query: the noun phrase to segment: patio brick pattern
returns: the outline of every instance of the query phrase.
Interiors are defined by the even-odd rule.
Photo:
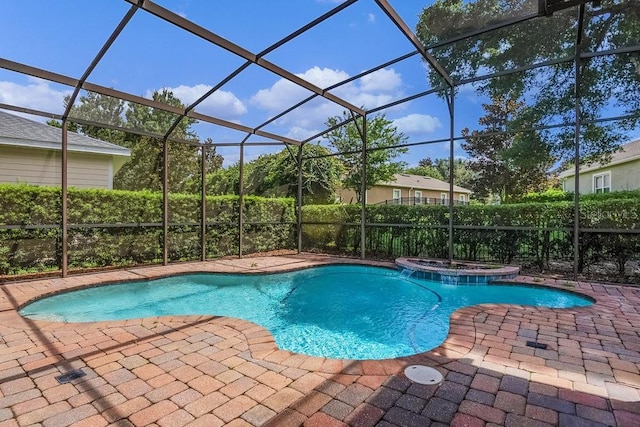
[[[0,288],[0,426],[184,426],[431,426],[547,426],[551,425],[640,426],[640,288],[520,277],[515,281],[552,286],[589,295],[598,301],[591,308],[556,309],[490,304],[464,308],[453,313],[448,339],[434,350],[410,357],[376,361],[353,361],[309,357],[278,349],[271,335],[264,328],[244,320],[211,316],[176,316],[78,324],[37,321],[22,318],[16,310],[33,299],[62,290],[190,272],[258,273],[290,270],[321,264],[361,262],[357,260],[307,255],[232,259],[141,268],[3,284]],[[436,367],[446,379],[440,386],[426,386],[410,382],[402,373],[405,365],[420,364]],[[54,377],[81,368],[87,375],[61,385]],[[535,349],[525,345],[532,340],[547,344],[547,349]]]

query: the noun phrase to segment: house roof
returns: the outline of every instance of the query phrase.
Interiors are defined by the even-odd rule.
[[[596,163],[580,168],[580,172],[585,172],[594,171],[602,168],[633,161],[640,160],[640,139],[637,139],[621,146],[621,150],[614,153],[611,158],[611,161],[605,164]],[[558,178],[567,178],[575,175],[575,169],[571,168],[560,173]]]
[[[61,150],[62,129],[1,111],[0,112],[0,145],[58,150]],[[129,149],[104,141],[72,132],[68,132],[68,151],[80,152],[129,157],[130,153]]]
[[[378,185],[406,188],[421,190],[450,191],[449,190],[450,183],[430,177],[406,174],[395,174],[393,181],[380,182]],[[463,193],[471,194],[473,192],[468,189],[454,185],[454,192]]]

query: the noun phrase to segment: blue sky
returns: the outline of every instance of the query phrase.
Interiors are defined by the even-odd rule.
[[[89,78],[90,82],[149,98],[156,89],[169,88],[186,104],[195,100],[245,61],[141,10],[137,13]],[[77,78],[81,75],[130,6],[127,2],[112,0],[65,0],[61,2],[6,0],[0,20],[0,57]],[[413,47],[372,0],[361,0],[336,16],[266,56],[268,60],[323,88],[411,51]],[[340,0],[275,0],[267,1],[157,0],[158,4],[255,53],[263,49],[336,6]],[[310,93],[253,64],[196,109],[200,112],[254,127],[304,98]],[[357,80],[333,92],[354,105],[373,108],[429,88],[425,66],[417,55],[362,79]],[[412,142],[448,137],[449,115],[444,101],[433,95],[383,111]],[[72,88],[0,69],[0,102],[57,113],[63,112],[63,97],[72,92]],[[343,108],[319,98],[268,126],[264,130],[301,140],[323,129],[327,117],[340,114]],[[471,88],[463,88],[457,100],[456,132],[466,126],[474,128],[481,113],[481,101]],[[201,122],[195,129],[202,140],[210,136],[215,142],[239,142],[246,134]],[[420,11],[431,1],[395,0],[390,2],[411,28],[415,27]],[[447,144],[440,144],[412,149],[403,159],[410,165],[427,156],[437,158],[448,156]],[[228,165],[238,159],[238,148],[219,148]],[[247,159],[281,148],[254,147],[247,150]],[[253,136],[249,141],[265,141],[262,137]]]

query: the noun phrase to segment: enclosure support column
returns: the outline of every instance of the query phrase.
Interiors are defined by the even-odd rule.
[[[448,235],[448,258],[449,262],[452,262],[454,258],[453,235],[454,215],[454,170],[454,120],[455,116],[454,111],[454,100],[455,98],[454,87],[451,87],[447,100],[450,118],[450,133],[449,156],[449,212]]]
[[[297,252],[299,255],[302,251],[302,217],[303,195],[303,145],[305,144],[301,144],[298,148],[297,160],[298,172],[297,182],[298,184],[297,194],[298,198],[297,203]]]
[[[61,269],[62,277],[67,277],[68,273],[68,205],[67,201],[68,195],[68,137],[67,120],[63,118],[62,127],[61,156],[61,246]]]
[[[575,137],[575,150],[574,154],[575,158],[574,197],[574,240],[573,244],[574,248],[574,265],[573,267],[574,279],[577,280],[579,270],[580,250],[580,216],[579,193],[580,146],[581,124],[580,115],[581,117],[580,98],[581,72],[582,62],[580,55],[583,33],[583,28],[585,7],[583,3],[579,8],[578,25],[575,49],[575,127],[574,131]]]
[[[366,214],[367,192],[366,178],[367,174],[367,118],[365,113],[362,117],[363,118],[362,131],[362,167],[361,190],[361,243],[360,241],[361,249],[361,258],[366,260],[366,247],[365,249],[366,241]]]
[[[207,147],[206,143],[201,146],[201,204],[200,227],[201,249],[201,261],[206,261],[206,177],[207,155]]]
[[[163,265],[168,265],[169,251],[168,245],[169,217],[169,208],[168,185],[169,177],[168,179],[169,153],[169,146],[167,138],[163,138],[163,181],[162,185],[163,189]]]
[[[244,218],[243,214],[244,200],[244,141],[240,144],[239,165],[239,188],[238,195],[239,193],[238,216],[238,254],[239,258],[242,258],[243,252],[243,236]]]

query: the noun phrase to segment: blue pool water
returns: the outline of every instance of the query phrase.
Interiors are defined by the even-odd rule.
[[[381,359],[410,355],[429,350],[441,344],[448,334],[450,314],[458,308],[482,303],[505,303],[562,308],[591,305],[592,300],[572,293],[545,288],[508,285],[479,285],[475,286],[447,285],[410,277],[402,277],[398,271],[376,267],[342,265],[318,267],[294,272],[265,275],[199,274],[177,276],[149,281],[130,282],[69,292],[42,299],[24,307],[19,313],[31,319],[70,322],[85,322],[169,315],[218,315],[245,319],[261,325],[271,332],[280,348],[307,355],[353,359]]]

